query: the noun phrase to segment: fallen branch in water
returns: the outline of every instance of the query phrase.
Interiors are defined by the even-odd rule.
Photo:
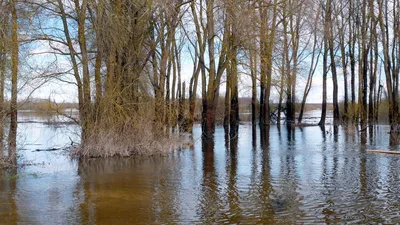
[[[395,151],[379,150],[367,150],[367,152],[375,153],[390,154],[400,155],[400,151]]]

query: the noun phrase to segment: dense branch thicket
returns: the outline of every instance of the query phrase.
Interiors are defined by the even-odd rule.
[[[79,153],[86,156],[131,155],[165,145],[167,139],[180,132],[191,131],[196,117],[196,111],[201,111],[202,130],[205,137],[212,137],[217,120],[217,109],[221,95],[225,95],[223,124],[235,134],[239,120],[239,89],[248,85],[251,89],[252,123],[267,126],[274,122],[280,124],[284,112],[286,125],[301,124],[307,100],[313,85],[313,78],[318,75],[322,77],[322,108],[320,125],[325,125],[328,96],[327,92],[332,91],[333,111],[335,127],[342,123],[360,124],[363,131],[370,124],[377,122],[380,103],[384,97],[388,102],[388,115],[392,132],[398,132],[400,119],[398,98],[400,62],[400,0],[267,0],[173,0],[169,1],[155,0],[66,0],[21,1],[11,0],[0,0],[0,61],[0,117],[2,122],[9,114],[11,118],[11,127],[8,139],[8,148],[13,155],[16,150],[18,61],[19,43],[40,44],[45,47],[41,53],[54,58],[53,78],[76,85],[77,96],[70,96],[78,101],[82,143]],[[6,109],[5,86],[10,78],[10,105]],[[192,59],[192,74],[183,74],[183,66]],[[28,20],[31,26],[18,26]],[[332,77],[332,90],[327,87]],[[26,11],[30,12],[30,18],[26,18]],[[0,138],[4,140],[4,134],[0,131]]]

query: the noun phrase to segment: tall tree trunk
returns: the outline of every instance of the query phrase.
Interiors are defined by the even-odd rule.
[[[361,73],[360,80],[361,88],[358,89],[361,90],[360,96],[361,98],[360,106],[361,128],[362,130],[366,129],[367,123],[367,97],[368,75],[368,55],[370,46],[371,45],[366,43],[368,26],[367,25],[367,19],[366,12],[367,4],[366,0],[363,0],[362,7],[362,15],[361,38],[361,46],[362,44],[361,53],[362,60],[361,65]]]
[[[76,52],[74,48],[74,44],[70,35],[69,27],[66,14],[64,9],[64,5],[62,0],[57,0],[57,3],[60,10],[60,15],[63,25],[64,36],[65,36],[68,46],[69,54],[71,61],[73,69],[73,73],[75,80],[77,84],[78,91],[79,119],[82,127],[81,134],[81,139],[84,141],[86,132],[84,124],[85,118],[84,114],[85,110],[84,100],[83,98],[84,94],[83,87],[79,72],[79,68],[76,56]],[[110,79],[108,83],[109,85],[109,93],[112,93],[114,91],[112,87],[114,82],[113,83]],[[114,74],[113,67],[109,67],[107,72],[113,72],[109,74],[111,78]],[[110,65],[114,65],[113,59],[115,59],[115,57],[109,61]],[[111,51],[111,55],[115,54],[115,51]]]
[[[283,98],[285,83],[286,73],[287,75],[286,66],[285,68],[286,60],[287,42],[287,38],[285,34],[284,37],[284,50],[282,54],[281,67],[281,75],[279,91],[279,98],[277,114],[277,125],[280,126],[281,120],[282,107],[283,103]]]
[[[196,97],[198,82],[198,78],[201,71],[201,65],[200,63],[196,63],[198,62],[197,57],[194,63],[195,67],[194,68],[193,75],[190,81],[189,90],[189,112],[188,131],[191,132],[192,132],[194,123],[195,111],[196,101]],[[197,56],[197,47],[196,49],[196,54]]]
[[[4,139],[4,122],[6,118],[6,114],[4,104],[4,95],[6,66],[6,55],[4,45],[4,40],[2,36],[0,36],[0,157],[1,159],[4,155],[4,147],[3,143]]]
[[[231,62],[231,99],[230,106],[231,104],[230,119],[230,124],[231,128],[234,127],[238,126],[239,122],[239,111],[238,82],[237,62],[236,53],[237,55],[236,48],[237,47],[233,47],[233,50]],[[231,129],[231,131],[235,131],[235,129]]]
[[[328,67],[327,63],[328,53],[328,42],[325,37],[324,40],[324,44],[323,63],[323,87],[322,102],[322,106],[320,122],[319,121],[318,125],[323,126],[325,125],[326,116],[327,104],[327,79]]]
[[[300,35],[301,19],[301,14],[303,11],[303,3],[295,3],[296,10],[296,14],[290,14],[289,19],[290,25],[290,29],[292,48],[292,52],[291,61],[293,61],[293,66],[288,68],[293,68],[289,72],[290,80],[289,78],[290,83],[287,85],[290,85],[290,101],[287,102],[287,125],[294,125],[296,121],[296,88],[297,78],[298,62],[299,58],[298,54],[299,54]],[[292,3],[290,0],[289,2],[291,5]],[[287,65],[290,65],[289,61]]]
[[[287,26],[288,26],[286,5],[284,5],[283,14],[283,22],[284,42],[284,48],[283,48],[285,63],[284,69],[286,81],[286,114],[285,112],[286,118],[286,122],[292,123],[291,122],[292,118],[292,82],[292,77],[291,72],[292,74],[291,67],[291,61],[289,57],[289,46],[290,40],[289,42],[288,34],[289,34]]]
[[[11,70],[11,92],[10,113],[11,117],[10,121],[10,125],[8,139],[8,148],[10,160],[11,164],[16,164],[17,154],[17,95],[18,73],[19,44],[18,41],[18,26],[16,4],[16,0],[11,0],[11,13],[12,17],[11,24],[12,25],[11,30],[12,47],[11,56],[12,65]]]
[[[166,77],[166,89],[165,102],[166,110],[165,117],[164,122],[165,120],[165,125],[169,126],[171,121],[171,89],[170,85],[172,69],[172,51],[169,53],[170,55],[168,59],[168,63]]]
[[[270,106],[270,96],[272,84],[272,78],[273,56],[273,52],[275,43],[275,39],[276,23],[278,11],[277,12],[278,6],[278,0],[274,0],[273,7],[273,12],[270,31],[267,38],[267,45],[266,54],[267,58],[266,67],[267,82],[266,84],[264,98],[265,98],[264,103],[264,124],[266,125],[270,125],[271,121],[270,120],[270,115],[271,111]]]
[[[208,85],[206,88],[206,93],[205,100],[203,100],[203,110],[203,114],[205,117],[205,121],[203,124],[203,135],[208,138],[212,138],[214,134],[215,128],[215,120],[216,116],[217,102],[219,95],[219,89],[221,78],[227,66],[228,59],[226,59],[228,49],[229,27],[227,22],[225,21],[222,41],[221,48],[218,59],[218,66],[216,66],[215,51],[215,37],[216,39],[214,20],[214,0],[206,0],[206,28],[207,36],[208,58],[209,62],[208,79]],[[205,74],[203,80],[203,85],[207,84],[206,83]]]
[[[334,119],[334,126],[335,126],[339,125],[340,121],[339,109],[338,98],[338,85],[336,68],[335,55],[334,46],[332,20],[331,16],[332,18],[331,0],[328,0],[327,3],[326,21],[326,25],[324,26],[328,26],[328,36],[329,48],[331,63],[331,68],[333,84],[333,99]]]
[[[95,62],[94,74],[95,80],[95,99],[94,114],[95,118],[92,118],[96,121],[101,119],[101,112],[100,105],[102,98],[102,88],[101,71],[103,59],[104,52],[103,39],[103,33],[101,28],[100,28],[103,24],[104,6],[104,2],[100,1],[97,5],[95,2],[96,11],[95,15],[92,8],[88,7],[88,10],[92,19],[95,32],[96,40],[97,52]]]
[[[343,73],[344,95],[344,110],[342,118],[343,118],[343,122],[347,123],[348,121],[349,111],[348,107],[349,103],[348,96],[348,72],[347,68],[348,64],[346,50],[345,36],[347,29],[347,25],[349,21],[345,19],[344,12],[343,13],[345,7],[343,3],[341,3],[341,7],[340,12],[341,18],[342,18],[340,22],[339,21],[337,22],[338,26],[337,25],[339,36],[339,41],[341,57],[341,61]]]
[[[266,84],[264,92],[264,107],[263,111],[264,115],[264,125],[270,125],[270,115],[271,111],[270,106],[270,97],[272,82],[272,77],[273,57],[273,53],[275,42],[275,38],[276,24],[278,13],[278,0],[274,0],[273,6],[272,19],[271,23],[270,30],[266,37],[267,38],[266,43],[267,45],[265,49],[266,53],[264,56],[267,58],[265,58],[266,76]]]
[[[89,66],[89,60],[86,43],[85,26],[86,15],[87,9],[87,4],[88,4],[87,0],[83,0],[81,6],[79,5],[79,1],[75,0],[75,7],[78,13],[78,34],[79,46],[81,50],[81,56],[82,60],[81,61],[83,80],[83,120],[81,121],[82,125],[82,143],[84,144],[90,132],[91,120],[90,122],[91,106],[91,98]]]
[[[223,122],[224,127],[226,128],[229,126],[231,110],[231,76],[232,76],[231,72],[231,68],[229,68],[227,69],[226,78],[226,82],[225,97],[224,101],[225,101],[224,121]]]
[[[266,122],[265,101],[266,99],[265,95],[267,71],[266,66],[267,68],[267,49],[266,51],[267,45],[267,31],[266,29],[267,11],[265,8],[264,4],[260,2],[260,11],[259,9],[260,15],[260,22],[261,20],[260,29],[260,82],[260,112],[259,121],[260,125],[264,125]]]
[[[377,22],[374,15],[374,2],[371,0],[369,0],[369,16],[370,14],[372,20],[371,27],[371,44],[373,41],[374,45],[374,50],[373,52],[371,48],[370,65],[371,63],[370,70],[370,74],[369,95],[369,101],[368,120],[370,124],[374,123],[375,122],[376,104],[376,83],[377,75],[378,63],[379,53],[377,35],[376,31],[377,27]]]
[[[349,25],[349,52],[350,64],[351,82],[351,106],[352,122],[355,123],[356,121],[356,112],[355,87],[355,74],[356,66],[355,51],[356,37],[355,39],[356,34],[355,29],[355,22],[354,22]],[[354,11],[353,5],[353,1],[349,1],[349,22],[353,21],[352,17],[355,12]]]
[[[187,132],[188,130],[187,124],[186,109],[186,84],[184,81],[180,90],[179,107],[180,108],[178,118],[180,131],[183,132]]]
[[[398,132],[398,116],[396,110],[396,104],[397,104],[395,96],[397,95],[393,89],[393,85],[391,65],[392,63],[390,58],[389,49],[389,35],[388,22],[387,13],[388,9],[387,1],[384,6],[383,1],[378,1],[379,9],[379,13],[378,18],[382,36],[382,42],[384,58],[384,68],[386,80],[386,85],[388,96],[387,94],[389,105],[389,121],[391,125],[391,132]],[[384,20],[383,14],[385,14],[385,18]]]
[[[178,52],[176,44],[176,41],[174,41],[174,43],[172,46],[171,54],[172,54],[171,58],[172,68],[172,82],[171,101],[172,101],[171,106],[171,110],[172,126],[175,127],[176,125],[177,118],[176,111],[176,90],[177,70],[177,63],[176,63],[178,56],[177,57]],[[189,86],[189,101],[190,103],[191,90],[191,86]]]
[[[2,19],[0,26],[0,157],[1,159],[4,155],[4,123],[6,119],[7,114],[6,113],[4,93],[5,89],[5,85],[6,69],[7,65],[6,60],[7,60],[6,45],[5,40],[7,32],[8,34],[9,18],[9,13],[5,13],[4,17]]]
[[[257,114],[257,62],[255,51],[252,49],[251,49],[249,54],[250,56],[250,66],[252,82],[252,101],[251,105],[252,111],[252,124],[254,125],[256,124]],[[256,46],[254,45],[251,47],[253,48]]]
[[[236,8],[236,1],[233,1],[231,7],[227,10],[228,14],[228,26],[230,27],[229,46],[229,68],[230,76],[229,74],[230,80],[229,78],[230,84],[230,94],[231,92],[230,99],[230,133],[232,137],[237,135],[237,130],[239,122],[239,107],[238,84],[238,63],[237,59],[238,49],[238,45],[237,34],[238,32],[236,24],[239,22],[234,12]]]

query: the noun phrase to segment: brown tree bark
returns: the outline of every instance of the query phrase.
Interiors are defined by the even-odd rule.
[[[369,102],[368,107],[369,105],[368,114],[368,122],[371,124],[377,121],[375,121],[376,116],[375,115],[377,111],[375,108],[377,107],[376,102],[377,97],[376,94],[376,85],[378,66],[379,51],[378,46],[377,27],[377,21],[375,17],[374,11],[374,2],[370,0],[369,1],[369,15],[371,18],[371,41],[374,45],[374,51],[370,50],[370,72],[369,95]]]
[[[347,32],[348,23],[351,22],[344,15],[345,6],[346,4],[342,2],[341,1],[340,13],[336,13],[341,15],[341,21],[337,20],[337,27],[339,38],[339,43],[341,56],[341,60],[343,76],[344,80],[343,79],[344,95],[344,110],[342,118],[343,118],[343,122],[347,123],[349,118],[349,105],[348,76],[348,63],[346,51],[346,40],[345,36]]]
[[[93,25],[93,28],[95,32],[96,38],[97,53],[96,54],[94,71],[95,85],[95,95],[94,116],[97,117],[92,120],[101,120],[101,113],[100,104],[103,97],[103,92],[102,88],[103,86],[101,76],[101,71],[103,59],[104,52],[103,27],[102,29],[103,24],[104,4],[103,0],[98,2],[89,2],[88,9]]]
[[[367,45],[367,37],[368,27],[367,23],[368,21],[366,13],[367,5],[367,1],[363,0],[362,5],[362,15],[361,38],[361,57],[360,66],[361,64],[360,71],[360,78],[359,76],[361,88],[359,88],[360,92],[359,93],[359,99],[361,100],[359,103],[360,107],[358,108],[360,109],[361,129],[363,130],[366,128],[367,124],[367,98],[368,76],[368,57],[370,46],[369,42]]]
[[[75,51],[73,42],[70,34],[69,27],[67,19],[67,16],[64,9],[64,5],[62,1],[61,0],[57,0],[58,6],[60,10],[60,15],[63,25],[63,29],[64,33],[67,43],[70,57],[73,69],[73,73],[75,80],[77,84],[78,94],[79,119],[82,127],[81,135],[81,139],[84,140],[87,132],[85,125],[84,127],[85,115],[86,107],[84,103],[84,97],[83,99],[84,94],[82,81],[80,77],[79,68],[78,63],[76,57],[76,51]]]
[[[252,83],[252,100],[251,104],[252,114],[252,125],[256,125],[257,115],[257,62],[255,50],[251,49],[249,52],[250,68]],[[253,44],[252,48],[255,48],[255,45]]]
[[[354,4],[353,1],[349,1],[349,44],[349,50],[350,68],[350,72],[351,76],[350,80],[351,84],[351,106],[352,122],[355,123],[357,118],[356,111],[355,88],[355,80],[356,62],[355,53],[356,37],[356,33],[355,24],[353,16],[354,16],[355,12],[353,4]]]
[[[386,80],[386,86],[388,95],[387,95],[389,103],[389,121],[391,125],[391,132],[395,133],[398,132],[399,119],[397,101],[397,94],[394,88],[394,84],[392,74],[392,64],[390,55],[389,44],[389,28],[387,10],[388,12],[388,4],[383,0],[378,1],[379,10],[378,19],[382,37],[382,42],[384,58],[384,68]],[[383,14],[385,16],[385,20],[384,18]]]
[[[226,76],[225,92],[224,107],[224,119],[223,124],[224,128],[226,128],[228,127],[230,122],[231,106],[231,78],[232,74],[231,69],[229,66],[226,71],[227,71]]]
[[[323,85],[322,102],[322,106],[320,122],[319,121],[318,125],[323,126],[325,126],[326,117],[327,103],[327,81],[328,67],[327,63],[328,57],[328,42],[326,38],[324,36],[324,44],[323,63]]]
[[[11,59],[12,63],[11,68],[11,91],[10,114],[10,125],[8,139],[8,148],[10,161],[12,164],[16,164],[17,154],[17,98],[18,70],[19,52],[18,33],[18,18],[16,6],[16,0],[11,0],[10,4],[11,12],[11,36],[12,42]]]
[[[208,83],[206,87],[206,78],[203,75],[203,84],[206,88],[206,95],[203,101],[203,116],[203,135],[208,138],[213,137],[215,129],[215,123],[217,103],[219,95],[219,89],[221,78],[225,70],[227,65],[227,61],[226,57],[228,49],[228,40],[229,36],[228,25],[225,20],[221,49],[219,53],[218,62],[217,66],[215,58],[216,54],[215,43],[216,33],[215,28],[214,9],[215,5],[214,0],[206,0],[206,24],[205,26],[207,34],[207,38],[208,58],[209,62],[208,77]]]
[[[7,62],[6,41],[6,34],[8,33],[9,19],[9,13],[7,12],[2,12],[4,16],[0,16],[0,71],[0,157],[1,159],[4,155],[4,129],[3,129],[7,114],[6,115],[5,98],[4,98],[6,70],[7,65],[6,60]]]
[[[333,84],[333,94],[334,126],[335,126],[339,125],[340,121],[339,109],[338,98],[338,86],[337,75],[335,57],[333,31],[332,17],[331,0],[328,0],[327,3],[326,12],[325,17],[326,15],[326,22],[325,26],[327,26],[328,32],[328,38],[329,48],[331,63],[331,68]]]
[[[290,61],[287,62],[288,70],[288,77],[289,77],[287,85],[288,85],[286,106],[287,111],[286,116],[286,121],[287,125],[291,125],[291,126],[295,125],[296,121],[296,89],[297,77],[299,62],[299,57],[300,33],[303,9],[304,6],[302,2],[293,2],[289,1],[290,6],[292,7],[294,6],[296,10],[294,14],[289,12],[289,29],[291,37],[291,56]]]
[[[89,60],[86,42],[86,38],[85,29],[86,28],[85,23],[87,12],[88,0],[83,0],[80,6],[79,0],[75,0],[75,8],[78,13],[78,39],[79,45],[81,52],[81,62],[83,82],[83,104],[82,113],[83,117],[81,121],[82,125],[82,143],[84,144],[86,140],[90,134],[91,118],[91,93],[89,67]]]

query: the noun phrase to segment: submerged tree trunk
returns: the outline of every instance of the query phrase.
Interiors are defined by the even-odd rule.
[[[326,116],[327,104],[327,82],[326,84],[327,79],[328,67],[327,63],[328,51],[328,43],[326,39],[324,37],[324,44],[323,63],[323,85],[322,102],[322,106],[320,122],[319,121],[318,125],[323,126],[325,125]]]
[[[336,67],[335,56],[333,34],[332,20],[331,16],[332,16],[331,2],[332,1],[328,0],[327,5],[326,22],[327,22],[326,26],[328,26],[328,35],[329,48],[331,63],[331,68],[333,84],[333,95],[334,125],[335,126],[339,125],[340,121],[339,109],[338,98],[338,85]]]
[[[291,96],[290,103],[292,105],[287,107],[287,119],[288,125],[295,125],[296,121],[296,91],[297,77],[299,62],[299,55],[301,54],[299,51],[300,39],[300,35],[301,23],[302,19],[301,16],[303,12],[303,8],[304,4],[301,2],[295,3],[296,13],[290,13],[289,19],[290,25],[290,30],[292,47],[291,52],[292,52],[291,61],[293,62],[293,66],[288,68],[293,68],[289,70],[291,90],[290,98]]]
[[[389,103],[389,121],[391,125],[391,132],[398,133],[398,122],[399,114],[398,116],[397,97],[396,99],[397,94],[394,89],[394,83],[392,77],[392,64],[390,56],[389,43],[389,33],[387,13],[389,7],[386,3],[385,8],[382,1],[378,1],[379,5],[379,13],[378,18],[381,31],[382,35],[382,42],[384,58],[383,63],[384,61],[384,68],[386,80],[387,95]],[[385,15],[385,20],[384,17],[384,13]]]
[[[19,48],[18,39],[18,26],[16,4],[16,0],[11,0],[11,13],[12,17],[11,24],[12,47],[11,58],[12,63],[11,68],[11,91],[10,114],[11,115],[10,122],[10,126],[8,138],[8,147],[9,155],[11,163],[16,164],[17,148],[17,106],[17,99],[18,69]]]
[[[174,127],[176,126],[177,122],[177,116],[176,111],[177,107],[176,100],[176,92],[177,72],[177,68],[176,61],[177,57],[178,59],[179,62],[179,58],[177,56],[178,52],[178,51],[176,48],[176,41],[175,41],[171,48],[171,54],[172,74],[172,81],[171,100],[171,110],[170,108],[171,114],[170,116],[171,120],[171,126]],[[190,102],[191,90],[192,87],[190,85],[192,84],[189,84],[189,102]]]
[[[237,135],[238,128],[239,122],[239,97],[238,92],[239,94],[238,87],[238,57],[237,59],[239,45],[238,40],[239,37],[237,37],[238,33],[237,23],[239,23],[238,19],[235,12],[234,12],[237,6],[236,1],[232,1],[230,6],[227,11],[228,20],[228,24],[230,32],[229,39],[229,54],[228,52],[229,63],[228,68],[229,66],[230,80],[229,78],[230,84],[230,133],[232,138]]]
[[[348,71],[347,67],[348,65],[346,47],[347,49],[346,43],[345,36],[347,32],[347,27],[349,22],[350,21],[345,18],[344,14],[345,4],[341,3],[340,13],[341,17],[341,21],[336,22],[338,23],[337,27],[339,35],[339,41],[341,58],[342,70],[343,74],[344,100],[343,105],[344,103],[344,109],[342,117],[343,121],[343,122],[347,123],[348,121],[349,112],[348,87]]]
[[[100,1],[97,5],[93,6],[96,10],[96,15],[93,11],[92,8],[88,7],[88,11],[93,22],[93,28],[95,32],[96,40],[97,53],[96,53],[94,70],[95,86],[95,99],[94,112],[93,117],[94,115],[93,121],[97,121],[101,120],[101,101],[103,97],[102,93],[102,89],[103,85],[102,82],[101,73],[103,58],[104,51],[103,38],[103,32],[101,28],[103,24],[104,7],[104,3]]]
[[[238,86],[238,79],[236,55],[236,50],[233,50],[234,54],[234,55],[231,62],[231,89],[230,87],[231,93],[230,100],[231,98],[230,104],[231,108],[230,113],[230,123],[231,127],[236,127],[239,123],[239,105]]]
[[[75,7],[78,14],[78,35],[79,45],[81,52],[81,62],[83,81],[83,106],[82,110],[83,120],[81,121],[82,125],[82,143],[84,144],[90,134],[91,118],[91,89],[89,67],[89,58],[86,44],[85,23],[87,13],[87,4],[88,4],[87,0],[82,1],[81,5],[79,5],[79,1],[75,0]]]
[[[281,65],[281,75],[279,91],[279,98],[277,114],[277,125],[280,126],[281,120],[282,106],[283,102],[283,98],[285,83],[285,78],[287,73],[286,68],[286,61],[287,56],[286,52],[283,52],[282,56]],[[287,49],[287,38],[285,34],[284,37],[284,49]]]
[[[356,114],[356,110],[355,89],[355,75],[356,65],[355,52],[356,36],[355,27],[355,23],[352,19],[353,14],[355,13],[353,7],[353,1],[349,1],[349,23],[350,21],[349,30],[349,45],[348,50],[349,48],[350,68],[350,72],[351,76],[350,80],[351,84],[351,110],[352,122],[355,123],[357,118]]]
[[[87,131],[83,121],[85,121],[85,113],[84,115],[85,108],[83,96],[84,96],[82,83],[79,71],[79,68],[77,60],[77,56],[76,52],[74,48],[74,44],[70,34],[69,27],[66,14],[62,0],[57,0],[57,3],[60,10],[60,16],[62,21],[64,34],[68,46],[69,54],[72,66],[73,72],[74,77],[77,84],[78,94],[78,98],[79,118],[81,126],[81,134],[82,144],[85,139]],[[115,57],[111,57],[115,54],[115,51],[111,51],[109,65],[108,70],[113,72],[109,74],[109,78],[114,76],[114,61]],[[108,79],[108,83],[109,93],[113,91],[114,82]]]
[[[4,94],[5,82],[6,62],[5,63],[6,58],[5,49],[3,43],[2,37],[0,35],[0,157],[1,159],[4,155],[4,147],[3,143],[4,139],[4,122],[6,118],[5,108],[4,105]]]
[[[284,41],[284,49],[285,67],[286,87],[286,114],[285,112],[286,117],[286,121],[287,123],[291,123],[292,117],[292,105],[293,107],[292,100],[292,83],[293,83],[292,79],[291,62],[289,56],[289,41],[290,43],[288,36],[289,34],[287,26],[288,26],[287,16],[287,12],[286,5],[284,6],[283,15],[283,21]]]
[[[266,101],[265,93],[266,85],[266,79],[267,73],[266,69],[267,65],[267,55],[266,57],[267,40],[266,19],[267,21],[266,15],[266,11],[265,7],[263,3],[260,3],[260,19],[261,23],[259,38],[260,36],[260,112],[259,121],[260,125],[264,125],[266,122],[265,103],[266,105],[265,99]]]
[[[224,119],[223,123],[224,127],[228,127],[229,125],[231,110],[231,83],[232,81],[230,80],[232,75],[231,72],[231,68],[228,68],[227,71],[226,80],[225,99],[225,104]]]
[[[188,127],[188,131],[191,132],[193,131],[194,120],[195,116],[196,101],[196,97],[198,82],[199,75],[201,71],[201,65],[202,64],[198,63],[198,58],[196,57],[194,64],[195,65],[192,78],[190,79],[189,92],[189,110]],[[180,72],[178,72],[179,76],[179,80],[180,78]],[[197,47],[196,49],[196,56],[197,54]]]
[[[250,50],[250,54],[249,52],[250,58],[250,65],[252,84],[252,100],[251,104],[252,114],[252,124],[255,125],[256,125],[257,115],[257,64],[256,55],[254,52],[254,50]]]
[[[377,113],[376,106],[377,108],[376,99],[377,99],[376,92],[376,85],[378,66],[379,51],[378,47],[377,32],[376,33],[377,26],[377,22],[374,15],[374,10],[373,1],[369,0],[370,12],[371,17],[372,15],[371,33],[372,31],[371,38],[372,40],[370,41],[374,43],[374,51],[370,50],[371,54],[370,59],[371,60],[370,67],[370,74],[369,95],[369,103],[368,118],[368,122],[371,124],[375,122],[376,115],[375,114]]]
[[[226,68],[228,59],[226,59],[228,48],[229,28],[229,24],[225,21],[224,27],[224,31],[222,40],[221,49],[219,53],[218,61],[218,65],[216,65],[215,38],[216,38],[214,20],[214,9],[215,5],[213,0],[206,0],[206,26],[207,36],[208,58],[209,62],[208,79],[208,85],[206,86],[205,93],[206,95],[203,101],[203,115],[205,116],[203,124],[203,135],[208,138],[212,138],[214,134],[215,128],[215,120],[216,116],[217,102],[219,95],[219,89],[221,78]],[[203,86],[206,85],[206,80],[203,76]]]
[[[362,130],[366,129],[367,123],[367,102],[368,70],[368,55],[370,46],[371,45],[366,43],[367,34],[366,34],[368,29],[367,22],[367,17],[366,12],[367,4],[366,0],[363,0],[362,7],[362,15],[361,38],[361,59],[360,66],[361,64],[360,73],[360,83],[361,87],[358,89],[362,92],[359,93],[360,105],[361,128]]]
[[[6,34],[8,33],[9,17],[9,13],[4,13],[4,17],[0,17],[0,52],[0,157],[1,159],[4,155],[4,123],[6,119],[7,114],[6,113],[6,109],[4,105],[5,103],[5,92],[5,87],[6,69],[7,65],[6,61],[7,59],[6,44]]]
[[[5,60],[6,60],[4,48],[2,47],[3,43],[0,43],[0,157],[1,159],[4,155],[4,147],[3,143],[4,139],[4,121],[6,118],[6,116],[4,104],[4,97],[5,77],[5,69],[6,65]],[[2,41],[1,38],[0,36],[0,41]]]
[[[267,27],[268,21],[268,10],[267,5],[261,3],[260,17],[261,21],[260,38],[260,60],[261,60],[260,64],[261,68],[260,73],[261,78],[260,103],[260,125],[270,125],[270,97],[272,81],[272,68],[273,60],[272,55],[275,43],[275,38],[276,24],[278,13],[277,11],[278,7],[277,0],[274,0],[272,15],[272,19],[268,31]]]

